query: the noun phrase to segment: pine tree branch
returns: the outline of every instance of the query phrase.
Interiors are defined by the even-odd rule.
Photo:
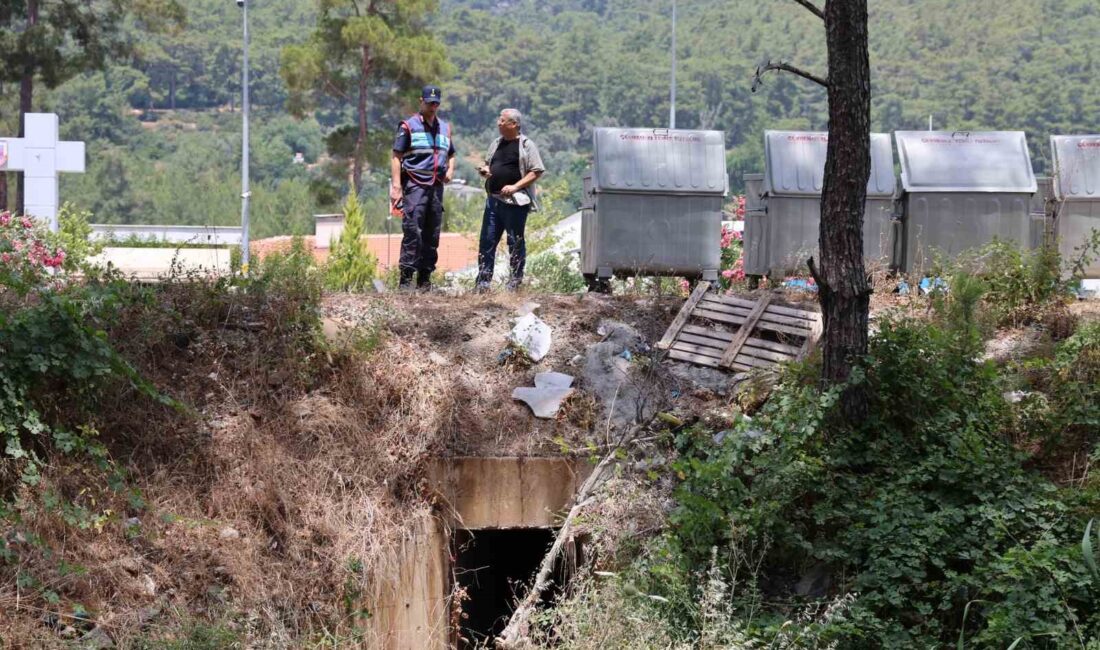
[[[814,5],[807,0],[793,0],[797,3],[805,8],[816,16],[820,19],[824,21],[825,18],[823,10]]]
[[[639,433],[644,430],[658,415],[653,415],[645,423],[636,425],[626,432],[612,447],[581,486],[574,498],[573,504],[558,531],[555,541],[542,561],[534,582],[525,596],[517,605],[505,628],[495,642],[495,650],[516,650],[522,647],[529,631],[529,619],[534,614],[543,593],[551,583],[554,564],[567,542],[572,540],[574,523],[581,512],[590,502],[590,498],[603,483],[618,457],[617,453],[621,447],[634,441]]]
[[[773,62],[769,60],[765,65],[757,67],[753,80],[752,92],[756,92],[758,88],[763,82],[763,75],[770,71],[783,71],[791,73],[804,78],[828,89],[828,83],[825,79],[784,62]]]
[[[814,280],[818,288],[819,292],[829,291],[830,289],[829,285],[819,273],[813,257],[812,256],[807,259],[807,266],[810,272],[811,276]]]

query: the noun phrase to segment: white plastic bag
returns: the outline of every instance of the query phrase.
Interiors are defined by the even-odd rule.
[[[538,362],[548,354],[551,344],[551,328],[533,313],[529,313],[519,318],[508,337],[511,344],[523,351],[533,362]]]

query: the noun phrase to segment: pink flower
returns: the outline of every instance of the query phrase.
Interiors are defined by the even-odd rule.
[[[43,256],[42,263],[46,266],[56,268],[61,267],[66,257],[65,251],[59,249],[53,256]]]
[[[24,216],[19,220],[24,229],[29,229],[33,227],[33,221],[28,217]]]
[[[5,253],[0,254],[0,261],[4,262],[5,263],[10,263],[12,259],[12,257],[10,253],[5,252]]]
[[[690,292],[691,286],[690,288],[690,283],[687,279],[682,279],[680,283],[680,288],[682,292],[686,293]]]
[[[7,226],[11,221],[11,215],[9,211],[0,212],[0,226]]]
[[[733,279],[740,281],[745,279],[744,264],[744,260],[741,256],[735,263],[731,271],[733,275]]]
[[[721,238],[720,247],[723,249],[729,248],[732,244],[734,237],[735,231],[723,226],[721,233]]]

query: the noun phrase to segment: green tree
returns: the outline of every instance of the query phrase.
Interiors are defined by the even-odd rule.
[[[377,260],[367,247],[366,242],[361,239],[364,232],[364,216],[362,206],[356,196],[349,194],[344,207],[345,224],[340,236],[332,245],[328,262],[325,269],[326,285],[331,289],[339,291],[360,291],[368,288],[375,276],[377,265]]]
[[[823,78],[789,64],[769,62],[756,72],[754,88],[760,83],[762,74],[772,70],[790,72],[824,87],[828,91],[829,136],[821,202],[821,220],[819,237],[820,269],[811,256],[806,263],[816,282],[823,320],[822,382],[826,385],[843,385],[867,353],[870,288],[864,268],[862,234],[867,182],[870,172],[870,134],[871,78],[869,51],[867,0],[830,0],[822,10],[808,0],[794,0],[824,23],[828,53],[828,75]],[[848,421],[858,421],[865,416],[868,398],[865,385],[847,387],[841,401],[843,414]]]
[[[356,138],[352,156],[352,184],[357,195],[361,189],[362,175],[368,139],[368,108],[372,94],[380,101],[424,82],[451,75],[442,44],[427,30],[426,19],[436,8],[435,0],[397,0],[390,2],[375,0],[320,0],[316,29],[306,44],[288,46],[283,53],[281,72],[290,92],[289,107],[297,115],[303,115],[323,97],[350,100],[353,96],[356,103]]]
[[[122,26],[127,15],[134,15],[145,28],[157,29],[184,22],[184,10],[176,0],[0,0],[0,82],[19,83],[19,116],[32,111],[34,83],[38,78],[50,89],[84,71],[102,69],[112,57],[117,57],[129,51],[129,44]],[[0,207],[7,203],[6,181],[0,184]],[[22,206],[22,188],[16,195],[16,204]],[[19,133],[23,135],[23,120],[20,119]]]

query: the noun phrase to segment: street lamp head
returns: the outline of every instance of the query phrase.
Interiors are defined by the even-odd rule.
[[[239,8],[244,8],[246,0],[236,0],[236,3]]]

